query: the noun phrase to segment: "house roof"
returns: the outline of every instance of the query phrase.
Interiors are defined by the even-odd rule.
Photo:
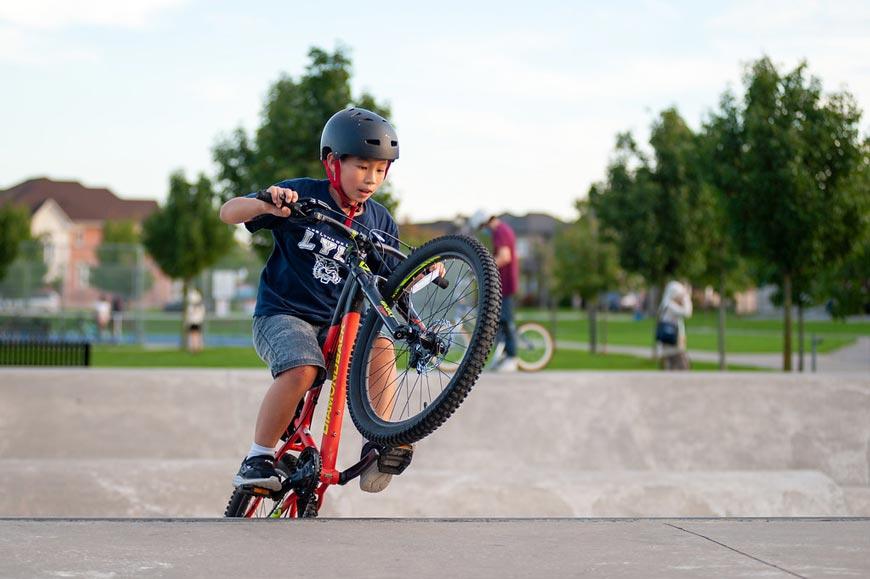
[[[508,214],[502,214],[498,217],[510,226],[517,236],[541,236],[546,238],[551,237],[565,223],[559,219],[543,213],[530,213],[524,216],[515,216]],[[438,230],[451,233],[458,231],[462,228],[454,221],[441,220],[439,221],[416,224],[420,227],[431,230]]]
[[[90,188],[74,181],[56,181],[46,178],[39,178],[26,181],[11,188],[0,192],[0,204],[13,203],[26,205],[33,214],[49,199],[53,199],[73,221],[130,220],[140,222],[159,208],[157,202],[150,200],[128,200],[119,198],[107,188]]]

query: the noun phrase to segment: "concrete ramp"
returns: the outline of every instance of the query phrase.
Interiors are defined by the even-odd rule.
[[[760,373],[607,373],[547,372],[538,374],[484,375],[464,405],[442,428],[419,444],[413,466],[383,493],[369,496],[352,484],[330,489],[321,515],[344,517],[637,517],[656,516],[701,517],[870,516],[870,378],[863,374],[787,375]],[[231,491],[230,480],[250,442],[257,408],[270,379],[266,371],[5,369],[0,376],[0,516],[158,516],[186,517],[221,516]],[[349,419],[345,423],[340,467],[354,463],[361,441]]]

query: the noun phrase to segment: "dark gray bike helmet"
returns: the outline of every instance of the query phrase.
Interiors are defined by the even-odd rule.
[[[328,120],[323,129],[320,148],[322,161],[326,160],[327,155],[331,152],[339,159],[349,155],[367,158],[394,161],[399,157],[398,137],[394,129],[388,121],[376,113],[360,108],[351,108],[337,112]]]

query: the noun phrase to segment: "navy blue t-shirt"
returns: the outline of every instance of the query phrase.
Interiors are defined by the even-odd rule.
[[[246,228],[252,233],[261,229],[271,229],[274,240],[273,250],[262,272],[254,316],[263,315],[290,314],[318,326],[329,322],[348,273],[327,257],[341,259],[349,242],[342,234],[323,223],[302,223],[293,216],[286,218],[264,213],[245,223]],[[356,222],[351,227],[362,231],[375,230],[388,234],[383,236],[387,244],[397,247],[398,226],[384,205],[369,199],[365,204],[365,212],[354,218]],[[330,197],[328,180],[300,178],[279,182],[276,186],[295,190],[301,198],[315,198],[327,203],[340,214],[332,216],[340,220],[341,210],[339,205]],[[373,271],[386,275],[372,254],[366,261]],[[256,198],[256,192],[247,196]]]

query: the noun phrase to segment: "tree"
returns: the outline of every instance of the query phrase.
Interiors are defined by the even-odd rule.
[[[371,110],[389,119],[389,106],[377,104],[371,95],[364,93],[357,99],[352,98],[350,84],[350,59],[340,47],[332,54],[313,47],[309,52],[310,62],[304,75],[297,81],[287,76],[280,78],[269,90],[262,116],[262,122],[252,138],[240,127],[214,147],[213,156],[219,166],[218,181],[223,199],[244,195],[263,188],[287,178],[324,175],[318,149],[323,126],[334,113],[353,104]],[[374,197],[393,213],[397,205],[389,186],[385,183]],[[272,238],[265,232],[252,236],[254,245],[264,258],[272,249]]]
[[[30,238],[19,243],[17,254],[13,262],[7,266],[5,276],[0,283],[0,295],[9,298],[26,300],[34,295],[35,291],[45,285],[48,269],[45,259],[45,247],[42,239],[34,239]]]
[[[820,283],[819,293],[830,300],[828,304],[832,316],[842,319],[849,315],[870,314],[870,137],[866,137],[862,145],[860,158],[855,171],[851,175],[848,187],[856,197],[860,206],[859,214],[863,216],[861,230],[851,252],[838,264],[827,270],[823,275]]]
[[[702,192],[697,209],[700,222],[706,224],[703,234],[705,251],[704,259],[705,269],[698,278],[703,285],[716,287],[719,295],[717,334],[720,370],[727,370],[725,335],[726,315],[726,299],[733,296],[735,292],[749,287],[752,283],[747,260],[741,255],[735,237],[735,228],[732,223],[727,208],[727,192],[739,185],[742,154],[738,128],[740,124],[739,115],[733,96],[727,92],[721,100],[721,112],[710,115],[699,137],[699,163],[703,176]]]
[[[166,205],[146,219],[143,225],[142,241],[149,253],[164,273],[173,279],[181,280],[183,284],[184,315],[182,321],[182,343],[184,348],[187,341],[184,336],[188,295],[192,279],[215,262],[230,249],[233,237],[233,228],[221,222],[216,205],[218,198],[213,191],[211,181],[202,174],[195,185],[187,182],[183,173],[179,171],[170,176],[170,190]]]
[[[743,78],[746,90],[738,124],[729,138],[736,137],[741,153],[734,170],[735,176],[727,193],[727,207],[743,252],[776,269],[783,295],[784,327],[783,370],[791,371],[793,285],[796,279],[811,279],[850,253],[867,215],[862,215],[863,197],[869,193],[852,190],[848,185],[860,157],[858,134],[860,112],[848,92],[823,96],[821,82],[813,77],[806,79],[806,62],[783,76],[766,56],[754,63]]]
[[[576,294],[582,296],[586,304],[589,320],[589,343],[591,353],[597,352],[597,320],[596,316],[599,294],[616,286],[618,282],[619,271],[618,260],[618,249],[614,243],[602,240],[599,231],[599,223],[593,212],[588,210],[588,203],[580,201],[576,204],[581,216],[576,222],[563,227],[558,231],[554,242],[556,267],[554,269],[555,292],[561,297],[571,297]]]
[[[97,250],[99,265],[91,271],[91,283],[98,288],[127,299],[141,297],[138,292],[147,290],[153,281],[151,275],[138,260],[137,249],[139,238],[135,224],[130,221],[108,221],[104,223],[102,243]]]
[[[697,165],[696,137],[674,108],[663,112],[653,125],[650,141],[655,156],[651,159],[639,149],[630,133],[618,134],[615,161],[610,165],[606,182],[591,187],[589,194],[590,203],[601,221],[605,237],[614,241],[618,247],[620,264],[624,270],[641,275],[651,287],[660,290],[669,278],[697,276],[704,269],[703,260],[704,253],[701,214],[697,210],[702,192],[701,174]],[[649,309],[655,308],[655,300],[650,300]]]
[[[27,207],[10,204],[0,205],[0,281],[5,280],[8,269],[18,256],[20,246],[22,242],[30,240],[30,213]]]

